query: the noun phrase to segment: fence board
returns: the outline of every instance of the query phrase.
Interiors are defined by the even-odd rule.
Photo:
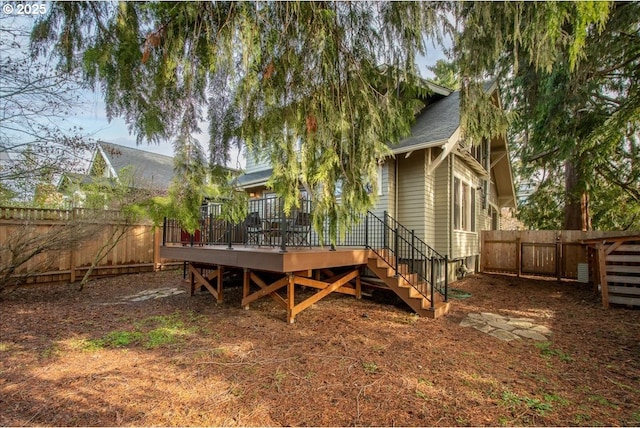
[[[29,272],[30,276],[27,283],[39,283],[69,281],[81,278],[91,264],[96,254],[120,219],[119,213],[112,213],[103,220],[108,228],[73,248],[41,254],[34,257],[16,271],[16,275],[21,276]],[[153,225],[144,222],[133,226],[118,243],[97,266],[92,276],[95,277],[142,271],[149,271],[176,264],[171,260],[157,258],[155,249],[161,244],[162,234],[155,231]],[[0,207],[0,260],[6,260],[6,246],[17,236],[42,236],[55,227],[66,224],[74,219],[87,215],[85,210],[51,210],[15,208]],[[161,241],[156,243],[157,238]]]
[[[609,236],[634,235],[638,232],[600,231],[519,231],[482,231],[481,268],[483,272],[523,273],[528,275],[555,276],[559,278],[577,279],[577,263],[587,263],[588,257],[586,246],[581,241],[589,239],[605,238]],[[624,255],[610,256],[606,259],[613,257],[622,261],[629,261],[637,256]]]

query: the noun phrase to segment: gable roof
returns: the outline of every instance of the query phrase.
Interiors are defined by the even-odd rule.
[[[169,156],[128,147],[102,141],[98,141],[96,153],[93,160],[100,153],[106,162],[112,176],[117,177],[119,171],[124,167],[131,166],[136,178],[144,188],[163,190],[167,189],[174,175],[173,166],[173,158]]]
[[[435,101],[428,105],[417,115],[409,136],[401,140],[399,144],[392,146],[392,150],[394,154],[404,153],[410,151],[431,146],[441,145],[451,137],[460,125],[460,92],[456,91],[443,98]]]

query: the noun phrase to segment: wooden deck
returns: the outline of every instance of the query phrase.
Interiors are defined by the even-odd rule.
[[[296,315],[328,295],[335,292],[362,298],[360,274],[367,265],[377,275],[418,314],[432,318],[447,314],[450,305],[439,298],[435,307],[430,307],[422,296],[388,264],[384,257],[371,250],[363,248],[341,247],[334,249],[327,247],[298,248],[282,251],[277,248],[237,245],[231,249],[224,245],[166,245],[160,248],[160,257],[183,260],[189,264],[190,290],[192,296],[198,288],[205,287],[219,303],[223,297],[223,277],[232,268],[243,268],[243,292],[242,307],[248,310],[251,303],[263,297],[269,297],[286,311],[287,321],[293,323]],[[301,301],[296,299],[295,286],[317,289],[315,293]],[[401,271],[405,271],[408,265],[399,265]],[[404,274],[408,279],[416,276]]]
[[[160,257],[164,258],[182,260],[194,263],[235,267],[248,269],[281,273],[291,273],[299,271],[323,269],[348,266],[366,265],[370,254],[370,250],[362,248],[339,247],[333,251],[328,247],[301,248],[297,249],[291,248],[286,252],[282,252],[277,248],[236,245],[231,250],[225,245],[181,246],[167,246],[160,247]]]
[[[204,287],[220,302],[223,297],[223,277],[228,268],[240,268],[244,269],[242,307],[248,310],[251,303],[263,297],[269,296],[286,311],[288,323],[293,323],[296,315],[333,292],[351,295],[359,299],[361,295],[360,270],[372,255],[370,250],[362,248],[339,248],[332,251],[329,247],[319,248],[289,249],[286,253],[275,248],[237,245],[231,249],[224,245],[178,246],[167,245],[160,248],[161,257],[184,260],[189,263],[190,291],[192,296],[197,288]],[[295,289],[296,285],[317,289],[315,294],[301,301],[296,301]],[[346,267],[346,272],[337,273],[331,269]],[[286,292],[284,297],[278,293],[283,288]],[[278,277],[274,282],[274,273]]]

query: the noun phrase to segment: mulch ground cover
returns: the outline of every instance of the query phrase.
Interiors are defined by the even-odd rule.
[[[419,318],[379,291],[361,301],[345,295],[331,295],[297,316],[295,324],[287,325],[284,311],[267,297],[252,304],[250,310],[240,309],[241,287],[225,287],[225,300],[219,306],[208,292],[189,297],[180,271],[121,276],[93,281],[80,293],[75,285],[34,286],[21,289],[0,299],[0,425],[13,426],[190,426],[366,425],[437,426],[529,425],[640,426],[640,310],[624,307],[602,308],[590,285],[504,276],[474,275],[452,285],[459,291],[448,316],[435,320]],[[468,313],[485,312],[530,319],[552,331],[548,341],[516,340],[506,342],[460,323]]]

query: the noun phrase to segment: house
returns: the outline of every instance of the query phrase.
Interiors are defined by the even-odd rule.
[[[174,166],[172,157],[135,148],[109,143],[102,141],[98,141],[88,170],[88,175],[94,177],[113,178],[117,179],[120,172],[125,168],[131,168],[137,187],[162,192],[167,190],[174,175]]]
[[[501,207],[515,207],[515,194],[506,138],[499,137],[473,145],[463,139],[460,127],[459,93],[427,82],[431,94],[424,101],[426,107],[418,113],[410,135],[392,148],[392,156],[379,160],[378,182],[370,187],[376,194],[376,205],[329,247],[326,235],[321,237],[309,227],[308,214],[314,208],[307,199],[296,213],[286,214],[282,201],[265,186],[273,172],[265,159],[248,156],[245,174],[237,178],[237,184],[249,193],[248,217],[240,224],[225,221],[209,210],[203,210],[199,230],[201,234],[185,243],[181,236],[179,223],[174,219],[165,219],[160,257],[188,261],[192,296],[197,288],[205,287],[220,303],[223,296],[223,277],[230,272],[241,274],[243,279],[242,305],[246,310],[253,301],[268,296],[286,310],[288,322],[292,323],[297,315],[331,293],[340,293],[361,298],[363,285],[387,288],[393,291],[416,313],[433,319],[449,312],[448,282],[457,275],[475,270],[479,257],[479,231],[487,229],[499,229]],[[497,85],[486,87],[495,104],[500,105]],[[316,290],[314,294],[296,298],[297,287]]]
[[[500,229],[500,212],[503,207],[515,208],[516,199],[506,137],[499,137],[473,145],[461,138],[460,119],[460,93],[426,81],[431,94],[425,102],[426,107],[417,115],[410,135],[391,148],[394,156],[381,160],[379,167],[378,182],[371,191],[376,192],[377,200],[372,212],[380,217],[386,212],[439,253],[448,257],[450,276],[476,270],[479,265],[479,231]],[[248,156],[245,174],[238,178],[239,185],[253,197],[272,196],[266,184],[272,172],[267,160]],[[486,89],[496,104],[501,105],[497,85],[490,84]]]

